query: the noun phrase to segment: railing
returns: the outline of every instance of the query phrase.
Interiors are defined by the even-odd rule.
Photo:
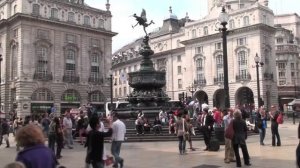
[[[297,52],[299,51],[299,47],[297,45],[293,44],[286,44],[284,45],[277,45],[276,47],[276,51],[277,53],[284,52]]]
[[[63,82],[72,83],[79,83],[79,76],[71,75],[64,75],[63,78]]]
[[[251,76],[249,73],[246,75],[236,75],[236,81],[250,81],[251,80]]]
[[[205,86],[206,84],[206,79],[200,79],[198,80],[194,80],[194,85],[199,86]]]
[[[89,83],[98,84],[103,84],[104,81],[103,78],[93,77],[89,77],[88,81]]]
[[[33,78],[34,80],[47,81],[53,80],[53,78],[52,73],[41,73],[35,72]]]
[[[223,77],[221,78],[214,78],[214,84],[224,83],[222,82],[224,82],[224,78]]]

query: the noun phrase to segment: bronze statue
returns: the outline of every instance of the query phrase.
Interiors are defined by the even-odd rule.
[[[135,17],[137,21],[136,25],[132,26],[132,28],[136,27],[138,24],[143,26],[144,31],[147,37],[148,35],[146,31],[146,27],[147,27],[152,24],[154,24],[153,20],[150,21],[150,23],[147,23],[146,13],[145,9],[142,9],[141,16],[138,16],[135,14],[132,16]]]

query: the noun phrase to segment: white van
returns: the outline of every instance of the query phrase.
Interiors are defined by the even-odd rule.
[[[121,101],[123,102],[119,101],[115,101],[117,102],[113,102],[113,109],[119,109],[126,108],[129,103],[130,102],[125,102]],[[105,105],[105,108],[106,116],[109,116],[111,111],[111,102],[107,102]]]

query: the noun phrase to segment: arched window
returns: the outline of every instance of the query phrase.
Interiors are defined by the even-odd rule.
[[[33,101],[53,101],[54,99],[52,92],[48,89],[44,88],[39,88],[41,89],[38,89],[32,94],[31,99]]]
[[[192,32],[192,38],[195,38],[197,33],[196,34],[196,29],[193,29]]]
[[[91,93],[90,98],[91,102],[104,102],[105,100],[105,96],[103,95],[104,94],[99,91],[96,91]]]
[[[246,55],[246,52],[245,51],[241,51],[238,53],[238,57],[239,73],[239,78],[242,79],[247,79],[248,70],[247,66],[248,67],[247,61],[248,59]]]
[[[246,26],[250,25],[249,18],[249,16],[245,16],[243,19],[244,26]]]
[[[32,10],[32,14],[36,16],[40,15],[40,6],[37,4],[33,4]]]
[[[68,15],[68,21],[71,22],[75,22],[75,16],[73,12],[69,12]]]
[[[98,53],[93,53],[91,56],[91,66],[90,79],[94,82],[95,82],[99,81],[100,75],[100,57]]]
[[[84,16],[84,25],[90,25],[90,17],[88,16]]]
[[[217,70],[216,68],[217,72],[217,76],[216,78],[217,82],[220,82],[224,80],[224,76],[223,65],[223,55],[220,54],[216,56],[216,64]]]
[[[196,64],[196,84],[202,84],[206,83],[204,82],[205,80],[204,73],[204,69],[203,64],[204,66],[204,62],[203,58],[197,58],[195,62]]]
[[[208,27],[206,25],[203,29],[203,31],[204,35],[208,35]]]
[[[61,100],[64,101],[72,102],[76,101],[80,101],[80,94],[78,93],[79,92],[73,89],[68,89],[70,90],[66,90],[62,95],[62,96]]]
[[[17,12],[17,5],[14,5],[13,12],[13,14],[16,14]]]
[[[233,19],[229,21],[229,29],[234,29],[235,27],[235,23]]]
[[[37,74],[36,79],[45,79],[43,78],[47,77],[48,71],[48,48],[44,46],[40,46],[36,49],[37,61],[36,74],[35,74],[36,76]]]
[[[66,73],[65,75],[69,77],[71,77],[75,76],[76,68],[75,50],[71,49],[69,49],[67,50],[66,61]]]

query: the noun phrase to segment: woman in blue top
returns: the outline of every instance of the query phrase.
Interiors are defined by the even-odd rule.
[[[260,145],[264,145],[264,142],[263,142],[265,138],[267,125],[267,120],[266,113],[264,108],[260,108],[257,114],[257,120],[256,124],[259,130],[260,138]]]

